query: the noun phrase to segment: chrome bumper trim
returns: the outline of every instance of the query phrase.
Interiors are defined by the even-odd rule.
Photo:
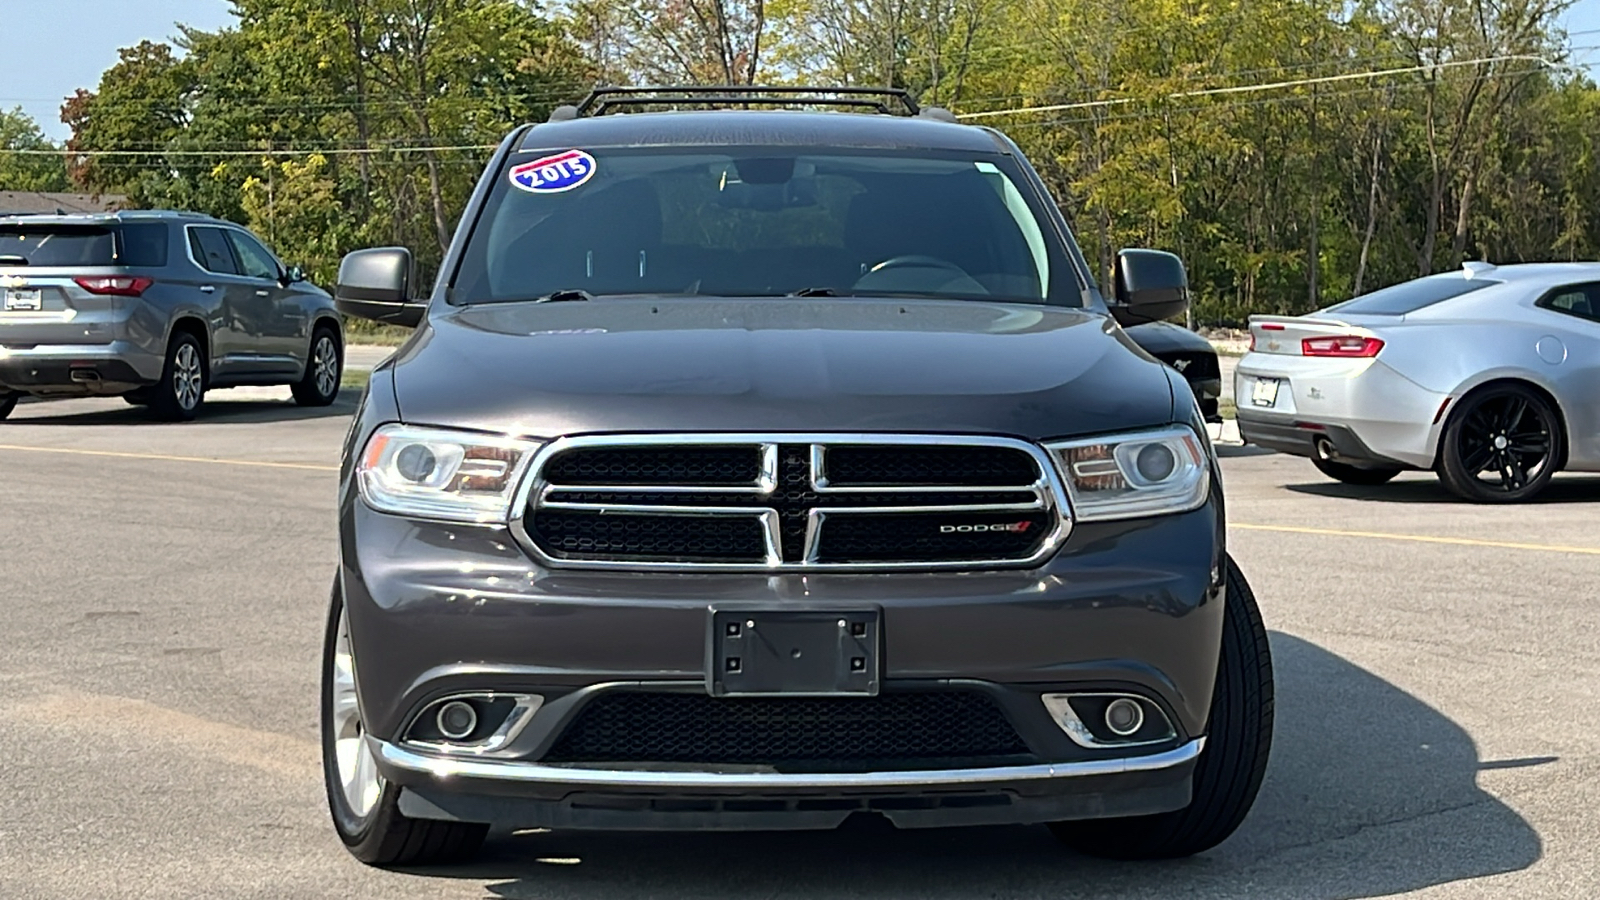
[[[915,788],[933,786],[957,786],[1112,775],[1162,770],[1197,760],[1206,740],[1200,737],[1169,751],[1143,756],[1038,765],[922,771],[797,774],[758,772],[722,773],[695,771],[654,771],[599,769],[546,765],[541,763],[453,759],[413,752],[369,736],[372,751],[381,763],[393,768],[443,779],[461,778],[518,783],[536,783],[585,787],[679,790],[710,789],[750,790]]]

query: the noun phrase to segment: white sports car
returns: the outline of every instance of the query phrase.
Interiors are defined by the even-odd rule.
[[[1479,502],[1517,502],[1538,494],[1557,470],[1600,471],[1600,263],[1493,265],[1467,262],[1461,271],[1435,275],[1388,287],[1301,317],[1257,316],[1250,318],[1251,350],[1238,364],[1235,379],[1238,424],[1246,442],[1309,458],[1325,475],[1352,484],[1381,485],[1405,469],[1433,469],[1454,494]]]

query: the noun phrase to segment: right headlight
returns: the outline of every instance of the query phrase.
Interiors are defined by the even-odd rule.
[[[1209,490],[1210,465],[1203,443],[1194,430],[1180,426],[1165,429],[1046,443],[1056,462],[1068,491],[1073,516],[1080,521],[1111,520],[1183,512],[1197,508],[1205,503]]]
[[[362,498],[374,509],[390,514],[469,523],[505,524],[513,514],[513,498],[519,482],[540,445],[536,442],[456,430],[389,424],[379,427],[369,439],[356,467],[356,478]]]

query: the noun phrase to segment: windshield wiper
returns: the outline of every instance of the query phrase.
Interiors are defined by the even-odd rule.
[[[593,295],[583,289],[561,289],[534,299],[532,302],[537,303],[575,301],[587,301],[595,299]]]
[[[836,297],[845,296],[841,292],[833,288],[825,287],[808,287],[790,292],[785,296],[798,297]]]

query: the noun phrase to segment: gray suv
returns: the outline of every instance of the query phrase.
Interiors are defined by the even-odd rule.
[[[340,562],[326,627],[321,716],[326,789],[337,834],[358,859],[383,866],[457,860],[477,849],[491,825],[564,829],[830,829],[851,816],[882,816],[902,827],[1040,822],[1077,849],[1142,859],[1193,854],[1226,839],[1251,808],[1269,755],[1274,688],[1266,631],[1249,586],[1227,553],[1221,479],[1195,395],[1178,372],[1141,350],[1120,326],[1179,315],[1189,301],[1183,264],[1159,250],[1123,250],[1104,295],[1039,177],[1008,138],[890,92],[722,89],[712,103],[882,106],[872,113],[761,109],[604,113],[651,104],[697,105],[697,93],[607,89],[505,139],[471,197],[428,299],[411,301],[412,256],[400,247],[360,251],[344,259],[335,293],[343,311],[418,329],[373,375],[344,448],[340,505]]]
[[[165,419],[193,419],[208,389],[241,385],[291,385],[297,403],[326,406],[337,397],[342,373],[343,328],[330,296],[305,280],[299,269],[282,265],[260,240],[238,225],[194,214],[160,211],[136,211],[104,214],[0,217],[0,419],[6,418],[23,395],[54,397],[119,395]]]

